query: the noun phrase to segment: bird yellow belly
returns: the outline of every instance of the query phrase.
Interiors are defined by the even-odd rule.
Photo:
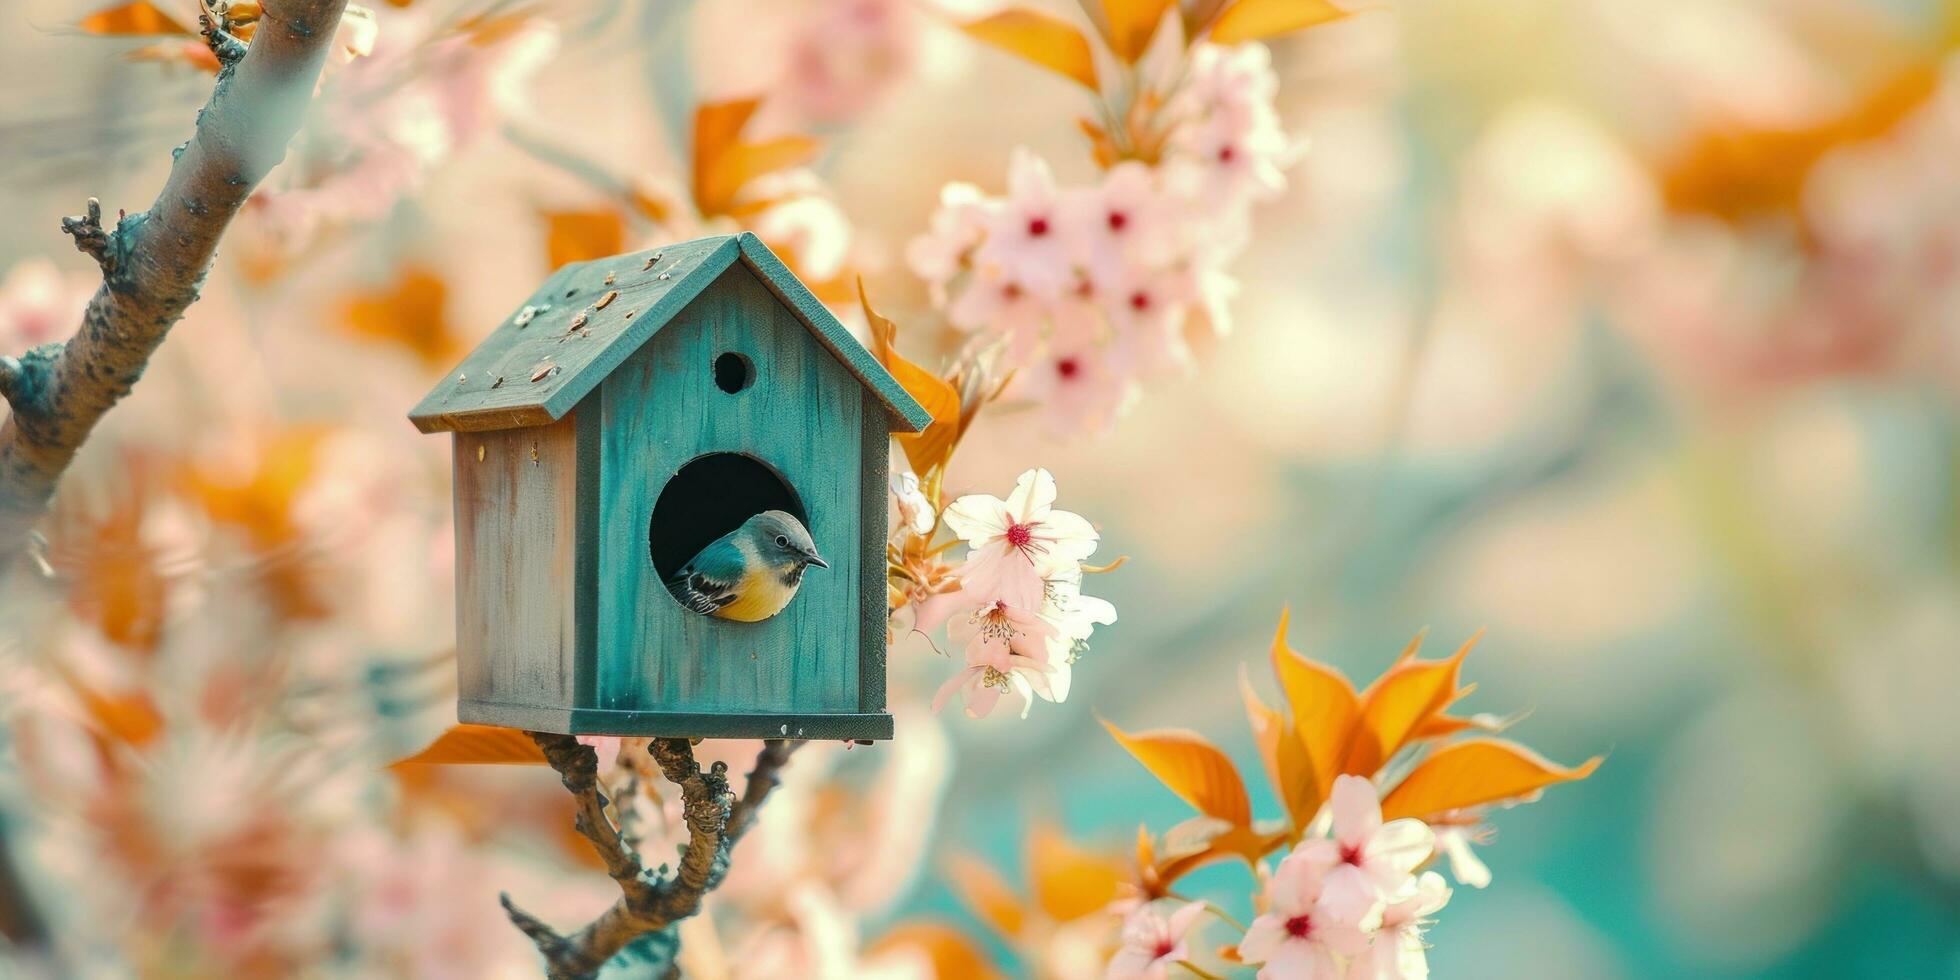
[[[736,589],[737,598],[713,613],[720,618],[744,622],[756,622],[772,617],[783,609],[794,595],[795,589],[783,583],[780,572],[764,569],[749,572]]]

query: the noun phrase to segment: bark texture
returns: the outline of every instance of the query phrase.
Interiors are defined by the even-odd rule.
[[[596,754],[568,735],[530,733],[575,800],[575,828],[588,839],[621,890],[621,897],[596,919],[572,933],[563,935],[502,896],[502,904],[514,925],[531,939],[543,956],[550,980],[588,980],[630,943],[663,959],[661,966],[672,976],[679,946],[676,924],[700,911],[703,899],[726,875],[729,850],[753,824],[758,810],[779,781],[778,772],[801,742],[766,740],[740,798],[730,792],[725,765],[717,762],[705,772],[697,763],[687,739],[654,739],[648,750],[665,777],[680,789],[689,842],[681,846],[677,867],[649,871],[605,813],[607,801],[598,782]],[[636,942],[654,936],[659,942]]]
[[[198,113],[194,135],[177,149],[166,184],[149,210],[120,216],[112,230],[104,226],[99,202],[90,198],[84,215],[63,219],[63,228],[102,269],[103,280],[73,338],[0,359],[0,392],[12,409],[0,430],[0,577],[12,569],[48,505],[60,477],[101,418],[133,388],[165,336],[197,298],[221,236],[252,191],[281,158],[301,124],[341,18],[347,0],[266,0],[248,48],[229,33],[227,23],[204,20],[204,36],[222,65],[210,99]]]

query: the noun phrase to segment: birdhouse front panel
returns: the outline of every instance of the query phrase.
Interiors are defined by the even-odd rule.
[[[410,418],[425,432],[454,431],[458,570],[458,717],[465,721],[577,734],[872,739],[892,736],[885,704],[885,551],[889,433],[921,430],[931,418],[758,239],[742,233],[565,266],[551,276],[415,408]]]
[[[599,441],[599,534],[604,541],[634,543],[598,552],[596,706],[610,711],[853,712],[859,710],[859,546],[863,392],[861,386],[746,266],[731,266],[667,327],[607,377],[590,401]],[[805,569],[794,597],[780,613],[759,622],[736,622],[683,609],[663,585],[689,558],[764,509],[786,511],[803,523],[828,567]]]

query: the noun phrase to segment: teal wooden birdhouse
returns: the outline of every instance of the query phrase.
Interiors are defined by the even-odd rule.
[[[423,432],[452,432],[457,560],[457,651],[461,721],[571,734],[882,739],[893,733],[885,705],[885,558],[888,434],[922,430],[930,417],[759,240],[746,232],[567,266],[557,271],[415,408],[410,418]],[[770,509],[794,514],[830,567],[809,567],[789,604],[761,622],[738,622],[689,611],[664,585],[703,548]]]

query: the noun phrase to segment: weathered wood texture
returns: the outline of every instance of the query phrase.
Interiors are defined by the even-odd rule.
[[[551,425],[489,432],[460,432],[455,435],[453,460],[457,559],[457,650],[460,695],[468,702],[572,705],[577,692],[575,602],[578,484],[577,415]],[[483,721],[465,711],[462,721]]]
[[[746,266],[794,315],[794,320],[860,384],[888,408],[894,431],[920,431],[931,419],[877,361],[752,233],[713,237],[567,266],[559,270],[415,407],[410,417],[422,431],[481,430],[545,424],[562,418],[651,337],[664,329],[731,266]]]
[[[663,331],[610,374],[586,407],[599,413],[597,603],[594,635],[597,678],[592,709],[697,713],[856,712],[859,708],[862,540],[859,534],[863,389],[842,365],[813,342],[806,327],[746,265],[732,265]],[[689,614],[668,595],[647,553],[647,534],[654,502],[669,479],[688,461],[708,452],[744,452],[771,467],[795,491],[808,515],[812,538],[833,567],[809,570],[795,599],[781,614],[759,623],[736,623]],[[754,366],[754,382],[734,395],[717,388],[712,370],[716,356],[731,351],[745,355]]]
[[[888,603],[886,557],[888,536],[889,472],[891,447],[890,420],[884,417],[883,407],[867,398],[864,402],[861,430],[861,479],[858,505],[860,566],[859,641],[860,711],[872,713],[883,712],[886,706]]]

